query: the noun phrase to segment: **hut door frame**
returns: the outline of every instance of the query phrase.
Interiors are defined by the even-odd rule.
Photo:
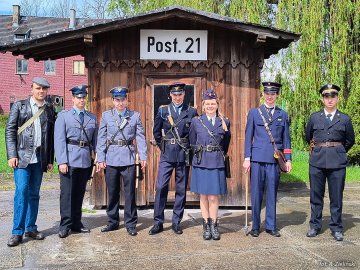
[[[197,108],[199,113],[201,108],[201,92],[206,84],[204,74],[184,74],[170,73],[168,74],[157,74],[145,76],[146,88],[146,131],[147,140],[150,141],[148,152],[148,164],[146,173],[147,177],[146,189],[147,191],[146,199],[148,204],[153,204],[155,197],[158,167],[160,156],[160,151],[155,142],[153,137],[154,111],[154,85],[168,85],[174,82],[182,82],[186,84],[194,85],[194,107]],[[175,185],[174,172],[169,183],[168,204],[173,204],[175,197]],[[199,204],[199,196],[189,191],[190,183],[190,178],[187,187],[187,204]]]

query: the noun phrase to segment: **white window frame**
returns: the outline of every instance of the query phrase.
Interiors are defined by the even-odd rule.
[[[73,60],[73,75],[78,76],[82,76],[86,75],[85,72],[85,64],[84,60]],[[81,66],[82,68],[83,66],[82,72],[81,74],[80,70],[81,72]],[[82,62],[82,66],[81,65]]]
[[[28,74],[28,60],[26,59],[16,59],[16,74]],[[21,62],[22,63],[21,66],[21,70],[19,70],[19,64],[17,63]],[[23,64],[26,63],[26,65]],[[26,66],[26,71],[25,69]]]
[[[56,60],[53,60],[49,59],[45,61],[44,62],[44,74],[47,75],[55,75],[56,73]],[[47,68],[50,68],[50,71],[47,70]]]

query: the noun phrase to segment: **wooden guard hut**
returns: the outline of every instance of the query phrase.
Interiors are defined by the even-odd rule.
[[[160,151],[154,144],[152,132],[155,114],[160,105],[169,103],[167,87],[171,82],[178,81],[186,83],[186,93],[185,102],[192,104],[201,114],[201,91],[210,88],[215,89],[220,98],[220,109],[231,121],[232,140],[229,153],[231,160],[232,178],[228,180],[228,193],[221,201],[222,206],[245,206],[245,177],[242,172],[244,133],[248,109],[259,105],[260,95],[260,72],[266,59],[299,38],[298,34],[244,22],[231,18],[178,6],[173,6],[139,15],[110,20],[103,20],[78,28],[51,32],[44,36],[18,44],[0,47],[0,49],[37,60],[54,59],[80,54],[84,56],[89,75],[89,109],[100,118],[102,112],[113,106],[109,90],[115,86],[121,85],[129,88],[129,107],[140,112],[145,129],[148,146],[148,166],[145,173],[145,179],[138,182],[137,205],[151,205],[154,201],[158,163]],[[91,203],[100,207],[107,204],[106,184],[103,175],[97,175],[92,186]],[[198,204],[198,197],[189,191],[187,195],[187,205]],[[172,202],[175,194],[174,182],[172,178],[168,201]]]

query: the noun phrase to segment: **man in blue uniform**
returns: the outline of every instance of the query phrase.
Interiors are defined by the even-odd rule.
[[[346,152],[355,144],[355,137],[351,119],[349,116],[337,110],[338,96],[340,89],[337,85],[327,84],[320,89],[324,109],[312,114],[306,128],[306,139],[312,149],[309,161],[310,193],[311,214],[310,223],[310,228],[307,233],[307,237],[314,237],[321,231],[322,225],[322,213],[326,179],[327,179],[329,192],[330,204],[331,220],[329,225],[332,235],[336,241],[343,241],[342,204],[347,162],[347,157]]]
[[[23,235],[37,240],[41,240],[45,238],[44,234],[37,230],[36,220],[38,213],[40,188],[42,180],[43,172],[50,171],[53,169],[53,158],[54,154],[53,141],[55,114],[54,110],[49,106],[45,100],[50,86],[46,79],[39,77],[35,77],[31,82],[32,96],[25,100],[18,101],[12,106],[7,123],[5,131],[5,136],[8,164],[14,171],[15,190],[14,201],[14,211],[12,235],[7,244],[11,247],[19,245],[23,239]]]
[[[119,229],[119,214],[120,176],[122,176],[124,187],[125,202],[124,209],[124,220],[125,226],[129,235],[133,236],[137,235],[136,226],[138,219],[136,205],[136,172],[135,163],[136,153],[138,150],[141,161],[141,169],[145,169],[147,156],[147,148],[144,131],[139,112],[133,111],[128,109],[127,88],[119,86],[110,90],[114,107],[113,109],[103,112],[99,128],[97,148],[97,172],[101,169],[105,169],[105,176],[108,192],[108,204],[107,208],[108,224],[100,230],[103,232],[107,232]],[[134,144],[134,140],[136,140],[137,150]]]
[[[188,138],[189,130],[192,118],[197,115],[197,111],[192,107],[184,103],[185,92],[184,90],[185,84],[177,82],[169,85],[170,94],[172,101],[169,105],[161,106],[156,116],[154,123],[153,134],[157,144],[161,150],[154,207],[154,224],[148,234],[153,235],[163,231],[164,215],[164,210],[166,205],[170,178],[174,169],[176,185],[175,200],[173,209],[172,226],[173,231],[177,234],[182,234],[182,230],[180,225],[183,215],[186,199],[186,190],[190,161],[188,156],[190,147]]]
[[[61,218],[58,236],[63,239],[68,236],[70,232],[83,233],[87,233],[91,231],[84,227],[81,221],[82,214],[81,210],[87,182],[90,176],[92,168],[92,153],[95,149],[97,136],[97,121],[95,115],[85,110],[87,93],[85,85],[74,86],[71,90],[72,94],[73,107],[71,109],[62,111],[58,115],[55,124],[54,142],[56,159],[59,166],[60,180],[60,212]]]
[[[277,193],[280,175],[280,170],[274,156],[274,147],[265,126],[268,126],[278,149],[284,151],[286,162],[287,172],[291,172],[291,146],[288,116],[286,112],[276,106],[276,100],[279,94],[281,84],[273,82],[264,82],[264,104],[258,108],[254,108],[249,111],[247,121],[245,133],[244,160],[243,167],[246,173],[251,172],[251,191],[252,213],[252,229],[250,233],[253,237],[258,237],[260,232],[260,217],[262,200],[265,187],[266,187],[266,232],[275,237],[281,237],[276,225],[276,207]],[[261,115],[265,118],[265,123]]]

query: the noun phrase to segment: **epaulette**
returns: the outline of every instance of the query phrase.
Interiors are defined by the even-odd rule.
[[[62,111],[58,112],[58,114],[65,113],[71,110],[67,109],[63,109]]]
[[[160,113],[162,119],[165,119],[163,115],[163,109],[167,108],[168,110],[168,105],[160,105],[159,109],[159,113]]]

